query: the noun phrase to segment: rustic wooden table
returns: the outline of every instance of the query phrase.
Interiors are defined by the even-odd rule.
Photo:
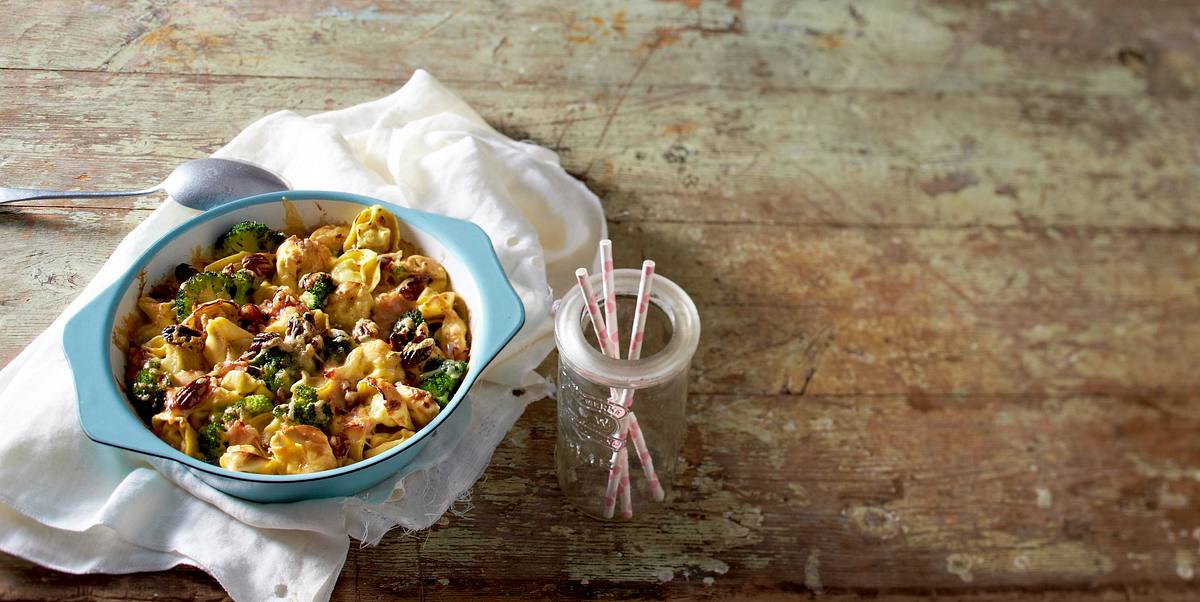
[[[1194,1],[928,2],[915,1],[556,3],[221,2],[210,6],[147,0],[135,4],[87,0],[61,3],[0,2],[0,183],[41,187],[132,188],[154,182],[182,160],[205,156],[254,119],[277,109],[317,112],[386,95],[420,66],[432,72],[503,132],[558,150],[565,166],[603,198],[621,264],[649,256],[696,298],[706,330],[692,375],[690,424],[676,498],[660,522],[604,527],[565,506],[554,481],[554,402],[535,402],[502,444],[463,516],[448,516],[427,533],[390,535],[376,548],[351,551],[334,599],[451,598],[786,596],[805,593],[900,600],[930,595],[975,600],[1196,599],[1200,544],[1200,136],[1200,7]],[[150,198],[131,201],[37,202],[0,209],[0,360],[10,360],[76,294],[118,241],[159,202]],[[124,576],[69,576],[0,556],[0,599],[219,598],[220,588],[198,569]]]

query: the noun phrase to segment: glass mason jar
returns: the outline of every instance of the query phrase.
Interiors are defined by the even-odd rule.
[[[585,514],[605,520],[630,520],[650,512],[663,503],[670,491],[686,428],[686,405],[689,367],[699,341],[700,325],[697,309],[688,295],[669,279],[655,275],[642,345],[641,360],[606,358],[598,349],[582,291],[576,286],[564,296],[556,312],[555,333],[559,359],[557,390],[558,426],[556,452],[557,475],[562,493]],[[627,351],[641,272],[635,268],[614,270],[622,358]],[[592,287],[599,293],[601,275],[592,276]],[[626,475],[628,496],[624,495],[621,474]],[[628,412],[622,400],[632,395]]]

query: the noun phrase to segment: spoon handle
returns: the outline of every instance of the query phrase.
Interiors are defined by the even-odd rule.
[[[0,204],[29,200],[46,199],[91,198],[138,196],[156,192],[161,189],[161,185],[150,188],[136,191],[87,192],[83,191],[57,191],[49,190],[0,187]]]

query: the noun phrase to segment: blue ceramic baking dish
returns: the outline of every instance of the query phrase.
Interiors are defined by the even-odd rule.
[[[75,379],[80,422],[87,436],[98,443],[180,463],[210,485],[230,495],[258,502],[283,502],[354,494],[377,484],[408,465],[452,414],[469,411],[466,393],[486,367],[524,324],[524,307],[509,282],[485,232],[471,222],[404,208],[371,198],[344,193],[316,191],[289,191],[244,198],[199,215],[162,236],[113,284],[68,321],[64,337],[65,351]],[[445,266],[453,288],[466,301],[472,346],[468,372],[458,391],[434,421],[399,446],[370,459],[328,471],[299,475],[260,475],[229,471],[187,456],[157,438],[139,418],[124,394],[124,341],[118,326],[137,311],[136,302],[141,287],[159,280],[200,249],[210,248],[217,237],[238,221],[255,220],[283,230],[340,222],[349,223],[362,208],[379,204],[398,217],[403,236]]]

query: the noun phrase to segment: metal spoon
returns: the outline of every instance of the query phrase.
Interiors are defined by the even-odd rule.
[[[253,164],[229,159],[205,158],[186,162],[177,167],[163,182],[155,187],[134,191],[99,192],[59,191],[0,187],[0,204],[26,200],[72,198],[117,197],[145,195],[164,190],[175,201],[185,206],[203,211],[237,199],[264,193],[291,189],[289,185],[276,175]]]

